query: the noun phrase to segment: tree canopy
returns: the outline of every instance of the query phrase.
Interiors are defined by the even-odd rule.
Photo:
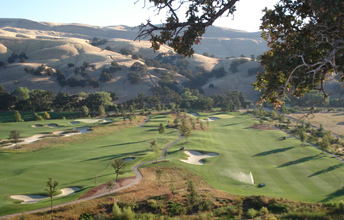
[[[343,57],[344,49],[344,2],[341,0],[330,0],[326,1],[314,0],[295,1],[281,0],[273,10],[265,10],[265,14],[262,19],[262,35],[271,49],[262,56],[261,64],[266,66],[266,71],[258,75],[255,85],[257,89],[264,89],[262,101],[267,101],[279,105],[281,99],[288,95],[299,97],[313,90],[319,90],[323,92],[325,98],[329,95],[325,90],[324,83],[329,78],[330,74],[339,74],[341,82],[343,79],[342,74],[344,61]]]
[[[166,23],[159,25],[153,25],[149,19],[146,24],[140,24],[140,30],[137,37],[138,39],[142,38],[149,37],[154,50],[158,50],[163,43],[171,47],[177,52],[186,56],[191,56],[194,52],[193,45],[199,43],[202,36],[205,32],[207,27],[212,25],[216,19],[223,15],[233,14],[235,10],[235,4],[239,0],[214,0],[210,1],[200,0],[167,0],[163,1],[159,0],[149,0],[149,2],[153,2],[158,14],[162,11],[166,10],[167,14]],[[182,15],[184,8],[188,8],[183,16]],[[185,17],[185,20],[180,18]]]
[[[263,93],[261,100],[263,102],[267,101],[279,105],[284,97],[288,95],[300,97],[313,90],[318,90],[323,92],[325,98],[329,95],[324,88],[324,82],[329,79],[330,74],[338,74],[337,80],[343,81],[344,49],[344,2],[340,0],[330,0],[326,1],[318,0],[299,0],[295,1],[287,0],[280,0],[272,10],[265,9],[261,27],[263,37],[267,42],[270,49],[261,58],[261,63],[267,70],[257,75],[257,82],[252,85]],[[137,39],[149,37],[154,50],[158,50],[163,43],[170,46],[177,52],[185,56],[190,56],[194,53],[193,46],[199,43],[208,26],[221,16],[233,14],[235,10],[235,5],[238,0],[212,0],[208,1],[200,0],[168,0],[164,1],[158,0],[149,0],[154,6],[158,14],[163,11],[167,13],[166,22],[160,25],[154,25],[148,20],[145,24],[141,24]]]

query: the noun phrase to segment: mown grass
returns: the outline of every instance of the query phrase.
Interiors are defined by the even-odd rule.
[[[167,158],[172,162],[169,164],[162,164],[162,166],[169,166],[174,165],[186,168],[201,176],[210,184],[215,188],[229,192],[242,195],[265,195],[269,196],[287,198],[300,201],[313,202],[325,202],[331,200],[339,200],[344,199],[343,180],[344,182],[344,167],[342,163],[336,159],[308,145],[300,146],[301,141],[291,138],[284,140],[280,140],[286,133],[275,130],[259,130],[250,128],[254,123],[254,119],[249,115],[238,113],[232,113],[233,118],[225,114],[208,115],[204,114],[200,117],[206,117],[213,116],[221,119],[210,123],[211,130],[204,132],[197,131],[193,133],[189,139],[191,143],[186,144],[181,142],[171,147]],[[179,158],[186,158],[186,154],[178,149],[182,146],[186,146],[188,150],[195,150],[218,153],[218,157],[206,158],[206,165],[200,166],[192,165],[181,162]],[[252,172],[256,186],[251,184],[240,181],[240,176],[246,175],[249,181],[249,173]],[[260,183],[266,183],[265,187],[260,188],[256,187]]]
[[[82,113],[78,112],[48,112],[50,116],[51,119],[61,119],[64,117],[69,119],[74,118],[80,117]],[[6,112],[1,112],[0,115],[0,122],[14,122],[14,111],[10,111]],[[21,113],[21,118],[25,121],[31,121],[35,120],[35,117],[34,112],[19,111],[20,115]],[[44,112],[37,112],[37,114],[43,116]]]
[[[249,127],[254,124],[254,119],[249,115],[238,113],[229,114],[201,114],[201,118],[216,117],[221,119],[209,123],[211,128],[206,131],[195,131],[189,139],[190,143],[186,144],[184,139],[168,149],[167,163],[149,164],[144,166],[183,167],[201,176],[204,180],[215,188],[236,194],[245,195],[263,195],[310,202],[323,202],[344,199],[343,183],[344,173],[343,167],[339,161],[325,154],[311,146],[300,146],[300,141],[290,138],[284,141],[280,139],[287,134],[280,131],[272,130],[257,130]],[[60,188],[75,186],[82,187],[81,191],[71,196],[54,200],[54,204],[70,201],[79,197],[94,185],[95,173],[98,177],[98,184],[103,183],[114,177],[114,173],[109,163],[112,159],[136,155],[135,160],[129,162],[125,174],[121,177],[132,176],[131,167],[140,162],[156,159],[148,143],[154,138],[158,138],[159,147],[163,148],[167,143],[177,139],[178,130],[168,128],[165,135],[158,135],[157,129],[160,123],[167,125],[169,120],[168,115],[153,115],[151,119],[147,124],[140,128],[121,123],[104,125],[99,125],[92,133],[76,136],[71,139],[52,139],[45,144],[56,147],[29,153],[16,154],[6,153],[0,154],[0,214],[19,212],[49,206],[49,200],[29,205],[16,204],[9,196],[15,194],[41,194],[49,176],[60,182]],[[218,153],[218,156],[205,159],[205,165],[199,166],[184,163],[179,160],[187,155],[178,149],[182,146],[187,146],[187,150],[195,150]],[[266,187],[260,188],[238,180],[240,172],[246,175],[252,172],[256,183],[266,183]]]
[[[54,205],[68,201],[74,200],[94,186],[96,173],[98,177],[98,184],[106,182],[115,177],[113,169],[109,163],[112,159],[119,158],[124,158],[130,155],[137,155],[133,161],[128,162],[125,173],[122,177],[134,175],[130,168],[141,161],[152,160],[155,156],[150,148],[149,143],[155,136],[158,140],[160,147],[175,139],[177,134],[175,130],[169,130],[164,136],[159,136],[157,130],[158,125],[162,122],[167,124],[167,116],[151,116],[153,117],[145,126],[139,128],[135,126],[140,122],[134,122],[131,125],[128,120],[124,126],[122,121],[116,124],[100,125],[94,128],[94,132],[86,134],[73,136],[65,138],[55,138],[43,140],[46,144],[52,146],[48,149],[18,154],[6,153],[0,153],[0,214],[5,214],[35,209],[49,206],[49,201],[45,200],[36,204],[25,205],[19,204],[15,204],[16,200],[11,199],[10,196],[16,194],[40,194],[44,193],[45,184],[49,177],[60,182],[59,188],[76,186],[81,187],[81,191],[71,196],[54,199]],[[32,144],[39,145],[41,141]],[[141,118],[137,116],[137,120]]]

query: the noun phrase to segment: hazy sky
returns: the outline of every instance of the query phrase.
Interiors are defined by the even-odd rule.
[[[164,22],[164,13],[157,17],[153,9],[144,5],[145,0],[140,0],[135,4],[136,0],[59,0],[0,0],[0,18],[23,18],[36,21],[42,21],[62,23],[81,23],[99,26],[121,25],[136,26],[144,22],[149,18],[155,24]],[[237,11],[234,16],[226,17],[220,19],[216,21],[215,26],[231,28],[248,31],[259,31],[260,19],[262,16],[261,10],[266,7],[270,8],[279,1],[277,0],[241,0],[236,4]]]

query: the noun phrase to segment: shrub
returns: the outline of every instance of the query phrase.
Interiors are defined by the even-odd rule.
[[[288,206],[284,204],[278,204],[274,203],[270,205],[269,204],[268,209],[269,211],[276,214],[287,212],[289,211],[289,206]]]
[[[252,219],[253,218],[258,214],[258,210],[257,212],[256,210],[252,208],[247,211],[247,216]]]
[[[171,200],[168,204],[167,209],[168,212],[173,215],[177,215],[184,214],[186,213],[186,209],[184,205],[184,204],[172,201]]]

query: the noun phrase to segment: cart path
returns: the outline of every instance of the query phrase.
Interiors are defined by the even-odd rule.
[[[143,177],[142,173],[139,171],[139,167],[143,165],[148,163],[155,162],[155,160],[150,160],[152,161],[148,161],[142,162],[136,165],[132,168],[132,170],[135,174],[136,178],[131,182],[121,187],[111,190],[110,193],[111,194],[127,188],[132,186],[141,181]],[[109,195],[109,192],[105,192],[103,193],[94,195],[86,198],[73,201],[57,205],[54,205],[53,208],[54,209],[74,204],[98,198],[107,195]],[[0,219],[4,219],[17,216],[21,216],[23,214],[30,214],[39,212],[43,212],[50,211],[51,207],[45,207],[47,208],[43,208],[35,210],[17,213],[8,215],[0,216]],[[165,154],[168,148],[179,141],[183,139],[182,138],[181,134],[178,134],[178,139],[168,144],[164,147],[162,151],[162,155],[158,160],[164,159],[166,158]],[[140,127],[144,125],[150,118],[151,117],[147,117],[143,123],[136,127]]]

